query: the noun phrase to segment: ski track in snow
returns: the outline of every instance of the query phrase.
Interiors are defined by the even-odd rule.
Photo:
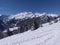
[[[30,30],[21,34],[17,34],[6,38],[0,40],[0,45],[60,45],[60,21],[56,23],[54,23],[51,25],[46,24],[42,27],[41,27],[34,31],[30,31]]]

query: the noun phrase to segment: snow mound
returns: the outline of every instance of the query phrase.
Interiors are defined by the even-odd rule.
[[[39,27],[37,30],[33,31],[30,30],[26,32],[19,34],[14,35],[0,40],[0,45],[60,45],[60,21],[56,22],[58,23],[52,23],[54,24],[50,25],[47,23],[42,26],[44,27]]]

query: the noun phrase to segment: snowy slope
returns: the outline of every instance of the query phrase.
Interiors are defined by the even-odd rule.
[[[52,23],[54,24],[50,25],[47,23],[42,26],[44,27],[41,27],[34,31],[29,30],[29,31],[19,34],[14,35],[0,40],[0,45],[60,45],[60,21],[56,22],[58,23]]]

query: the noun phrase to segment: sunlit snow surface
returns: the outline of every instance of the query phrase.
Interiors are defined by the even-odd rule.
[[[0,40],[0,45],[60,45],[60,21],[56,22],[58,23],[54,23],[51,25],[49,25],[49,23],[44,24],[43,27],[41,27],[34,31],[29,30],[29,31],[19,34],[14,35]]]

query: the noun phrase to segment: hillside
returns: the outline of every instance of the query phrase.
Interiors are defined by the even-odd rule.
[[[39,27],[39,28],[33,31],[30,30],[26,32],[19,34],[14,35],[0,40],[0,45],[60,45],[60,21],[56,22],[58,23],[51,22],[54,24],[49,25],[49,23],[44,24],[43,27]]]
[[[1,14],[0,18],[1,16],[0,21],[0,45],[29,45],[27,44],[32,45],[55,45],[56,42],[56,45],[58,45],[59,42],[57,41],[60,41],[59,38],[60,37],[59,34],[60,30],[59,32],[60,27],[59,29],[60,25],[60,15],[56,14],[52,14],[40,13],[24,12],[14,15],[6,16]]]

